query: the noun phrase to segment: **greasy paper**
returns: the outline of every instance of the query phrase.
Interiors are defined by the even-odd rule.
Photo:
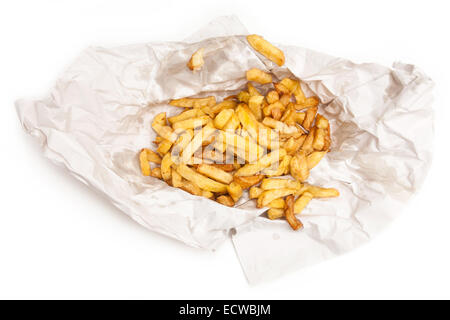
[[[254,51],[245,40],[246,30],[235,17],[222,17],[183,42],[146,43],[112,48],[92,47],[85,50],[59,78],[49,95],[39,100],[20,99],[16,104],[20,120],[25,130],[39,141],[46,156],[53,162],[66,168],[72,175],[103,195],[126,214],[147,228],[200,248],[214,249],[231,235],[241,265],[250,283],[256,283],[277,277],[289,271],[348,251],[366,242],[398,215],[406,202],[422,183],[431,161],[431,144],[433,129],[431,102],[432,81],[414,66],[398,63],[389,68],[374,64],[357,64],[299,47],[279,45],[286,55],[286,64],[280,68]],[[154,178],[141,176],[137,154],[142,147],[151,147],[155,135],[149,124],[154,115],[164,110],[169,116],[179,112],[179,108],[169,106],[168,101],[173,98],[214,95],[220,98],[238,92],[246,85],[245,70],[257,68],[275,73],[276,77],[295,76],[301,79],[306,93],[317,95],[321,100],[320,112],[330,119],[333,140],[331,151],[311,173],[309,183],[340,189],[341,197],[333,199],[314,199],[300,216],[305,228],[299,232],[292,231],[286,221],[271,221],[261,216],[264,210],[256,209],[253,201],[242,200],[236,208],[225,207],[213,201],[191,195]],[[199,48],[205,48],[205,64],[201,71],[193,72],[185,66],[189,58]]]

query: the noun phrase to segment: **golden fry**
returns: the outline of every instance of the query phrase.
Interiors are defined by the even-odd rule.
[[[242,187],[237,183],[236,182],[232,182],[227,186],[227,190],[229,194],[232,198],[235,203],[241,198],[243,191]]]
[[[218,182],[206,177],[185,165],[181,164],[176,167],[176,171],[185,179],[194,183],[204,190],[214,192],[226,192],[226,185]]]
[[[173,129],[177,132],[189,129],[192,129],[200,127],[211,121],[210,117],[206,115],[198,117],[188,119],[177,122],[172,125]]]
[[[333,188],[323,188],[315,186],[308,185],[307,188],[307,192],[309,192],[315,198],[323,198],[338,197],[340,194],[338,190]]]
[[[176,170],[172,168],[171,176],[172,180],[172,185],[173,187],[180,188],[182,185],[183,184],[183,180],[181,176]]]
[[[231,118],[234,114],[234,110],[232,109],[224,109],[218,114],[217,115],[214,120],[214,126],[218,129],[223,129],[223,128]]]
[[[168,181],[170,181],[171,177],[171,173],[172,171],[171,166],[173,163],[172,159],[172,155],[170,153],[166,153],[163,158],[161,162],[161,175],[163,179],[167,182]]]
[[[238,176],[234,175],[233,180],[237,183],[243,188],[241,189],[246,189],[251,187],[259,183],[264,177],[264,175],[244,176]]]
[[[316,127],[315,131],[313,143],[313,148],[316,150],[323,150],[323,149],[325,145],[325,137],[326,133],[325,129],[317,128]]]
[[[206,114],[200,109],[189,109],[175,116],[171,117],[168,118],[169,123],[172,124],[176,123],[177,122],[192,118],[201,117],[199,116],[203,116]]]
[[[150,176],[151,170],[149,162],[147,157],[147,153],[146,149],[142,149],[139,155],[139,158],[141,170],[143,175],[146,176]]]
[[[294,213],[297,214],[301,213],[303,210],[311,200],[312,200],[313,196],[310,192],[305,192],[295,201],[294,208]]]
[[[282,188],[293,189],[299,189],[302,187],[302,183],[296,180],[286,179],[265,178],[262,182],[261,186],[260,186],[263,190],[284,189]]]
[[[261,121],[262,117],[262,107],[261,107],[265,97],[256,95],[251,97],[250,98],[248,104],[249,109],[250,109],[254,116],[255,116],[256,120]]]
[[[194,70],[192,71],[200,70],[201,68],[204,64],[203,53],[204,55],[204,48],[200,48],[192,55],[187,65],[189,69]]]
[[[279,198],[270,202],[267,206],[271,208],[282,209],[286,208],[285,207],[285,200],[283,198]]]
[[[191,108],[213,107],[216,103],[216,98],[213,96],[207,96],[209,97],[199,98],[184,98],[171,100],[169,104],[173,106],[179,107],[190,108]]]
[[[272,104],[279,100],[279,95],[277,91],[273,90],[269,92],[268,92],[266,96],[266,99],[269,104]]]
[[[258,187],[257,187],[254,186],[249,189],[249,198],[251,199],[255,199],[259,197],[264,190]]]
[[[307,163],[308,167],[310,170],[316,166],[321,160],[325,155],[328,152],[324,151],[315,151],[308,155],[306,161],[307,159]]]
[[[305,118],[302,124],[303,128],[307,129],[305,130],[310,130],[310,129],[312,125],[316,114],[318,109],[317,107],[312,107],[308,109],[307,109]]]
[[[246,72],[246,77],[248,81],[252,81],[262,84],[272,83],[272,76],[268,73],[256,68],[252,68]]]
[[[230,196],[224,195],[222,195],[218,197],[217,196],[216,201],[219,203],[226,206],[232,207],[234,206],[234,202],[232,198]]]
[[[286,151],[283,149],[279,149],[271,152],[267,154],[258,160],[254,163],[247,164],[239,169],[235,174],[237,176],[251,176],[256,174],[266,168],[270,166],[272,163],[280,161],[286,154]]]
[[[258,198],[258,200],[257,207],[260,208],[265,207],[271,202],[276,199],[295,194],[298,191],[295,189],[291,189],[283,188],[281,189],[267,190],[262,193]]]
[[[171,141],[164,139],[159,145],[157,149],[157,152],[162,156],[163,156],[170,151],[171,146],[172,148],[173,143]]]
[[[155,132],[163,138],[173,143],[176,141],[177,137],[178,136],[174,133],[172,128],[166,125],[165,126],[166,118],[166,114],[165,112],[157,115],[152,123],[152,127]]]
[[[216,130],[213,125],[212,123],[208,123],[205,127],[202,128],[186,146],[183,151],[181,155],[181,160],[183,163],[187,163],[191,158],[194,153],[202,146],[204,140],[208,139]]]
[[[300,220],[297,219],[294,213],[294,196],[291,195],[286,198],[286,204],[285,215],[286,219],[292,228],[293,230],[297,230],[303,227],[303,225]]]
[[[247,35],[247,40],[252,47],[257,51],[263,55],[270,60],[274,62],[279,66],[283,65],[285,61],[284,53],[278,48],[274,46],[266,40],[261,37],[262,36],[256,35]]]
[[[299,151],[296,155],[295,154],[291,160],[290,167],[290,174],[296,179],[301,182],[305,181],[308,177],[309,175],[309,171],[307,163],[306,156],[304,151]]]
[[[229,173],[222,170],[216,167],[205,164],[200,164],[197,169],[198,172],[206,176],[222,183],[227,184],[231,183],[233,180],[233,176]]]
[[[285,216],[284,209],[271,208],[267,211],[267,215],[269,219],[273,220],[278,219],[284,216],[284,214]]]

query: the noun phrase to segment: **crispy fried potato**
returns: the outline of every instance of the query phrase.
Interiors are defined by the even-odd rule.
[[[264,169],[268,167],[275,162],[279,161],[286,155],[286,151],[283,149],[277,149],[267,154],[258,160],[254,163],[250,163],[242,167],[236,171],[235,176],[251,176],[256,174]]]
[[[239,101],[244,103],[248,103],[250,98],[250,94],[246,91],[241,91],[240,93],[239,91],[238,97],[237,95]]]
[[[309,176],[309,171],[307,163],[306,156],[304,151],[300,151],[296,155],[295,154],[291,160],[290,167],[290,174],[297,180],[301,182],[305,181]]]
[[[281,188],[283,189],[268,190],[264,191],[258,198],[257,207],[260,208],[265,207],[271,202],[276,199],[295,194],[298,191],[295,189]]]
[[[292,228],[293,230],[297,230],[303,227],[303,225],[300,220],[297,219],[294,213],[295,209],[294,208],[294,196],[291,195],[286,198],[286,204],[285,215],[286,219]]]
[[[315,151],[308,155],[306,159],[307,161],[308,169],[310,169],[310,170],[316,166],[325,155],[328,152],[326,151]]]
[[[262,107],[261,107],[265,97],[256,95],[249,98],[248,106],[251,111],[255,117],[257,121],[261,121],[262,117]]]
[[[310,154],[313,150],[313,142],[315,134],[315,128],[314,126],[306,137],[302,146],[301,145],[301,150],[305,151],[306,154]]]
[[[185,191],[197,196],[201,196],[203,195],[203,191],[194,183],[190,181],[184,180],[181,185],[180,188]]]
[[[194,183],[202,189],[207,191],[216,192],[226,192],[226,185],[213,180],[201,174],[190,168],[184,164],[176,165],[176,171],[185,179]]]
[[[161,158],[157,153],[152,150],[146,148],[142,149],[145,150],[147,154],[147,160],[156,164],[161,164]]]
[[[234,133],[235,131],[238,127],[240,123],[238,116],[237,116],[235,112],[230,119],[223,128],[222,130],[227,132]]]
[[[215,105],[216,106],[208,107],[202,107],[202,111],[207,114],[211,117],[214,117],[222,111],[226,109],[233,109],[236,107],[237,103],[236,101],[232,100],[225,100],[220,103]]]
[[[277,91],[273,90],[269,92],[268,92],[266,96],[266,99],[269,104],[272,104],[279,100],[279,95]]]
[[[203,53],[204,55],[204,48],[199,48],[191,57],[191,58],[187,64],[188,68],[192,70],[193,71],[200,70],[201,68],[204,64]]]
[[[172,155],[170,153],[166,153],[163,158],[161,162],[161,175],[163,179],[167,182],[168,181],[170,181],[171,177],[171,173],[172,171],[171,166],[173,163],[172,159]]]
[[[191,108],[213,107],[216,103],[216,98],[213,96],[207,96],[209,97],[199,98],[188,98],[174,99],[169,102],[170,105],[178,107]]]
[[[289,169],[290,163],[292,156],[288,155],[285,155],[279,164],[279,165],[272,168],[272,167],[267,168],[262,171],[262,173],[269,177],[280,176],[289,173]]]
[[[312,107],[316,107],[318,106],[320,101],[319,101],[318,97],[307,97],[302,104],[303,107],[306,108]]]
[[[155,178],[162,179],[161,170],[161,168],[159,167],[155,167],[155,169],[154,167],[150,173],[150,177],[151,176]]]
[[[234,206],[234,202],[232,198],[230,196],[224,195],[222,195],[218,197],[217,196],[216,201],[219,203],[226,206],[232,207]]]
[[[310,130],[314,120],[316,114],[318,109],[317,107],[312,107],[308,109],[307,109],[305,118],[302,124],[303,128],[307,129],[305,130]]]
[[[264,177],[264,175],[244,176],[238,176],[234,175],[233,178],[234,182],[238,183],[242,188],[242,189],[246,189],[251,187],[259,183]]]
[[[302,105],[305,103],[306,97],[301,87],[301,86],[300,82],[296,88],[295,88],[293,92],[296,102],[298,105]],[[302,108],[304,108],[303,106]]]
[[[308,185],[307,188],[307,192],[309,192],[315,198],[325,198],[338,197],[340,194],[338,190],[333,188],[323,188],[315,186]]]
[[[247,35],[247,40],[252,47],[257,51],[263,55],[270,60],[274,62],[279,66],[283,65],[285,61],[284,53],[278,48],[274,46],[269,42],[258,35]]]
[[[278,219],[284,216],[285,215],[284,210],[285,209],[271,208],[267,211],[267,215],[269,219],[273,220]]]
[[[219,131],[219,141],[223,142],[228,146],[234,149],[238,149],[245,150],[245,152],[251,152],[256,158],[263,155],[264,149],[253,141],[253,140],[248,137],[242,137],[233,133],[228,132],[224,131]]]
[[[279,100],[281,104],[285,105],[283,106],[288,106],[288,105],[291,101],[290,102],[291,98],[290,94],[283,94],[280,98]]]
[[[212,166],[222,170],[226,172],[231,172],[235,170],[235,168],[233,164],[222,164],[214,163],[209,165]]]
[[[172,182],[172,186],[178,188],[180,188],[182,186],[183,182],[183,180],[181,176],[176,170],[172,168],[171,176]]]
[[[147,149],[141,149],[141,151],[139,155],[139,159],[140,163],[141,171],[144,176],[150,176],[151,170],[149,162],[147,156]]]
[[[236,182],[232,182],[227,186],[227,190],[229,194],[232,198],[235,203],[241,198],[243,191],[242,187],[237,183]]]
[[[194,118],[192,118],[180,121],[177,122],[172,125],[173,128],[176,132],[180,132],[188,129],[192,129],[196,128],[201,127],[211,121],[210,117],[206,115]]]
[[[289,78],[283,78],[280,84],[288,90],[288,92],[284,92],[290,94],[295,92],[295,91],[299,85],[299,81]]]
[[[280,95],[278,96],[282,96],[284,94],[289,94],[290,92],[290,90],[281,83],[274,83],[274,85],[276,92]]]
[[[255,199],[259,197],[264,190],[258,187],[257,187],[254,186],[249,189],[249,198],[251,199]]]
[[[157,152],[162,156],[169,152],[173,144],[171,141],[164,139],[159,145],[157,149]]]
[[[202,128],[186,146],[183,151],[181,155],[181,161],[185,163],[189,161],[194,153],[202,146],[203,140],[204,140],[208,139],[211,135],[213,135],[216,130],[213,125],[212,123],[208,123],[205,127]]]
[[[314,136],[313,145],[313,149],[318,150],[323,150],[323,149],[325,145],[325,137],[326,133],[325,129],[317,128],[316,128]]]
[[[204,198],[212,199],[214,197],[214,193],[210,192],[211,191],[202,190],[202,192],[201,196],[206,197]]]
[[[155,132],[163,138],[173,143],[177,140],[177,135],[172,131],[174,130],[170,127],[165,125],[166,119],[166,114],[165,112],[157,115],[152,123],[152,127]]]
[[[290,126],[286,124],[285,123],[274,119],[270,117],[265,117],[262,123],[280,133],[285,134],[289,134],[301,132],[299,128],[294,125],[295,126]]]
[[[288,155],[292,155],[296,153],[298,151],[302,144],[304,140],[304,138],[302,139],[301,137],[297,138],[291,137],[283,144],[283,148],[287,151]],[[304,135],[305,137],[307,136],[305,135]]]
[[[282,188],[293,189],[299,189],[302,187],[302,183],[296,180],[286,179],[265,178],[262,182],[261,186],[260,186],[263,190],[284,189]]]
[[[283,198],[279,198],[272,201],[268,204],[268,207],[273,208],[280,209],[284,209],[285,207],[285,200]]]
[[[323,116],[317,113],[315,126],[318,128],[323,129],[327,129],[329,124],[328,120]]]
[[[247,85],[248,92],[250,96],[250,97],[255,96],[261,96],[261,93],[254,87],[252,83],[248,82]]]
[[[234,110],[232,109],[224,109],[218,114],[217,115],[214,120],[214,126],[218,129],[223,129],[223,128],[231,118],[234,114]]]
[[[189,109],[175,116],[171,117],[168,118],[169,123],[172,124],[173,124],[177,122],[182,121],[187,119],[200,117],[205,115],[205,113],[200,109]]]
[[[272,76],[268,73],[256,68],[252,68],[246,72],[246,77],[248,81],[252,81],[262,84],[272,83]]]
[[[173,146],[172,150],[172,154],[176,157],[178,157],[183,150],[189,143],[192,139],[194,135],[194,130],[190,129],[179,135],[177,140]]]
[[[205,164],[200,164],[197,169],[198,172],[208,177],[225,184],[230,184],[233,180],[233,176],[229,173],[222,170],[216,167]]]
[[[310,201],[312,200],[313,196],[310,192],[305,192],[295,201],[294,208],[294,213],[296,214],[300,214]]]

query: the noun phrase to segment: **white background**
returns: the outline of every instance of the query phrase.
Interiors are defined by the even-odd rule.
[[[0,5],[0,147],[0,298],[191,298],[253,299],[378,298],[450,298],[450,280],[449,137],[450,47],[448,39],[449,22],[447,1],[233,1],[95,1],[3,1]],[[60,168],[56,167],[43,157],[37,144],[21,130],[13,102],[20,97],[38,98],[44,96],[67,65],[88,45],[108,46],[153,41],[182,40],[217,16],[236,14],[251,33],[261,34],[273,41],[306,47],[359,62],[375,62],[388,65],[397,60],[418,65],[435,81],[435,140],[433,165],[423,188],[404,210],[404,214],[381,235],[367,245],[341,257],[304,269],[273,282],[252,287],[247,284],[230,241],[214,252],[202,251],[145,230]]]

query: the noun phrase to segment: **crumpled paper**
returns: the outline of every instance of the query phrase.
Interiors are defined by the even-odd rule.
[[[231,236],[239,259],[249,282],[256,283],[275,278],[290,271],[346,252],[368,241],[398,215],[406,202],[422,184],[431,162],[431,144],[433,132],[433,113],[431,107],[432,81],[415,66],[397,63],[390,68],[374,64],[358,64],[303,48],[279,45],[286,55],[286,65],[278,67],[250,48],[245,39],[246,30],[235,17],[221,17],[183,42],[148,43],[111,48],[93,47],[86,49],[61,76],[48,96],[40,100],[23,99],[16,102],[19,118],[25,130],[39,141],[46,156],[56,164],[64,167],[74,176],[109,199],[112,203],[144,227],[177,239],[191,246],[212,249]],[[330,119],[332,131],[332,150],[311,173],[309,183],[340,189],[341,197],[333,199],[314,199],[302,213],[303,230],[294,232],[285,221],[272,221],[260,216],[264,210],[255,209],[252,201],[245,201],[236,208],[228,208],[210,200],[191,195],[151,177],[143,177],[140,172],[137,153],[143,147],[149,147],[155,135],[150,126],[152,117],[163,110],[171,116],[180,110],[167,104],[170,99],[191,96],[215,95],[220,98],[237,92],[246,85],[245,71],[254,67],[273,72],[279,78],[294,75],[302,80],[307,93],[319,96],[322,103],[319,111]],[[193,73],[185,66],[191,54],[201,47],[205,48],[205,64],[200,72]]]

